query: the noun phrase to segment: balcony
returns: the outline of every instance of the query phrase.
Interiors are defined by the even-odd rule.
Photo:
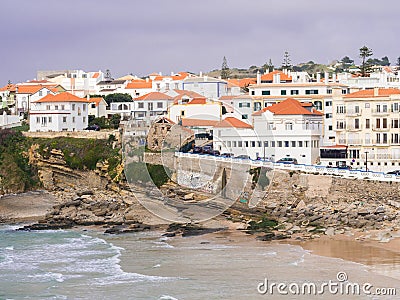
[[[361,110],[355,111],[357,110],[349,110],[347,111],[346,112],[346,117],[357,117],[362,115],[362,111]]]
[[[383,132],[388,131],[391,129],[388,127],[384,128],[380,127],[372,126],[372,130],[374,131]]]
[[[361,128],[361,126],[356,127],[354,126],[348,126],[347,129],[347,131],[354,132],[363,130]]]
[[[378,110],[374,109],[372,110],[371,111],[372,115],[382,116],[386,116],[390,114],[390,110],[388,109],[383,111],[382,109]]]

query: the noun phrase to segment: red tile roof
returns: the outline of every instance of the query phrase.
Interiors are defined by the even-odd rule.
[[[202,98],[203,96],[193,91],[183,90],[178,90],[176,89],[173,91],[179,94],[173,98],[174,100],[174,104],[178,104],[178,101],[183,99],[182,98],[185,96],[189,98],[189,100],[195,98]]]
[[[135,100],[172,100],[173,98],[163,93],[157,92],[153,92],[149,93],[134,99]]]
[[[18,88],[17,93],[20,94],[33,94],[46,87],[42,85],[18,85],[17,88]],[[48,88],[47,86],[46,88]]]
[[[378,95],[376,96],[374,96],[374,89],[361,90],[356,92],[345,95],[344,98],[360,98],[379,97],[385,97],[395,94],[400,94],[400,89],[390,88],[386,89],[378,89]]]
[[[42,98],[36,101],[35,102],[35,103],[58,102],[80,102],[89,103],[92,101],[85,99],[87,98],[81,98],[67,92],[62,92],[64,93],[57,94],[55,95],[49,94]]]
[[[303,107],[302,103],[292,98],[288,98],[288,99],[264,108],[261,110],[254,113],[253,112],[253,116],[259,116],[263,114],[264,112],[269,111],[276,115],[321,115],[323,114],[315,110],[310,111]]]
[[[189,104],[206,104],[207,102],[206,98],[204,97],[197,97],[199,98],[194,98],[187,103]]]
[[[143,80],[134,80],[136,81],[131,81],[131,82],[127,84],[126,89],[151,89],[152,87],[152,83],[151,81],[147,82]]]
[[[182,120],[182,126],[190,127],[203,126],[214,126],[220,121],[209,120],[197,119],[185,118],[183,119]]]
[[[98,78],[100,74],[98,73],[100,72],[97,72],[93,74],[92,77],[93,78]]]
[[[217,123],[214,127],[219,128],[232,128],[230,127],[239,128],[247,128],[251,129],[254,128],[250,125],[236,118],[232,117],[226,117],[225,119]]]
[[[292,77],[290,76],[289,76],[283,72],[278,70],[268,73],[261,76],[261,81],[268,81],[273,82],[273,78],[275,74],[280,74],[280,81],[292,81]]]
[[[92,97],[94,98],[89,98],[90,103],[95,103],[96,107],[99,106],[99,105],[102,100],[106,101],[101,97]]]
[[[229,83],[240,87],[243,88],[251,84],[256,84],[257,80],[256,78],[243,78],[241,79],[229,79],[227,80],[228,82]]]
[[[1,88],[0,87],[0,91],[10,91],[14,92],[16,89],[16,85],[14,84],[9,84],[5,86]]]

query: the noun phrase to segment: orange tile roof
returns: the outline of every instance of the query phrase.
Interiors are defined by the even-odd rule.
[[[214,127],[221,128],[232,128],[230,127],[239,128],[247,128],[251,129],[253,128],[251,125],[244,122],[234,117],[226,117],[225,119],[217,123]]]
[[[97,72],[93,74],[92,77],[93,78],[98,78],[100,74],[98,73],[100,72]]]
[[[390,88],[386,89],[378,89],[378,96],[374,96],[374,89],[361,90],[356,92],[345,95],[344,98],[360,98],[379,97],[385,97],[395,94],[400,94],[400,89],[393,88]]]
[[[199,98],[194,98],[190,101],[188,102],[189,106],[191,104],[206,104],[207,102],[206,98],[204,97],[197,97]]]
[[[9,84],[5,86],[1,88],[0,87],[0,91],[12,91],[12,92],[16,90],[16,85],[14,84]]]
[[[256,84],[257,81],[256,78],[243,78],[241,79],[229,79],[227,80],[228,82],[229,83],[240,87],[243,88],[251,84]]]
[[[102,100],[106,101],[101,97],[92,97],[94,98],[89,98],[90,103],[95,103],[96,107],[99,106],[99,105]]]
[[[135,100],[172,100],[173,98],[163,93],[157,92],[153,92],[149,93],[134,99]]]
[[[253,112],[253,116],[259,116],[263,114],[264,112],[269,111],[276,115],[321,115],[323,114],[319,112],[314,110],[310,111],[303,107],[303,105],[298,101],[292,98],[288,98],[288,99],[264,108],[261,110],[254,113]]]
[[[214,126],[220,121],[209,120],[197,119],[185,118],[183,119],[182,120],[182,126],[192,127],[199,126]]]
[[[48,88],[48,87],[41,85],[18,85],[17,88],[18,88],[17,93],[20,94],[33,94],[44,88]]]
[[[182,98],[185,96],[190,98],[191,99],[198,98],[202,98],[203,96],[193,91],[185,90],[178,90],[176,89],[173,91],[179,94],[173,98],[174,100],[174,104],[178,104],[178,101],[183,99]]]
[[[147,82],[143,80],[139,81],[131,81],[131,82],[127,84],[126,89],[151,89],[152,87],[152,83],[151,81]]]
[[[92,101],[85,99],[87,98],[81,98],[67,92],[62,92],[64,93],[57,94],[55,95],[49,94],[42,98],[34,102],[37,103],[58,102],[80,102],[89,103]]]
[[[282,71],[277,70],[269,73],[265,74],[261,76],[261,81],[269,81],[273,82],[273,78],[275,74],[280,74],[280,80],[283,81],[292,81],[292,77],[290,76],[289,76]]]

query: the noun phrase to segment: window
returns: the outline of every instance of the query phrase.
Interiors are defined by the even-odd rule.
[[[332,131],[333,130],[333,126],[331,125],[329,125],[328,128],[329,131]]]
[[[169,88],[169,83],[166,83],[166,90],[169,90],[170,86]]]
[[[299,95],[299,90],[291,90],[290,93],[292,95]]]
[[[163,108],[163,102],[157,102],[157,108]]]
[[[50,105],[46,105],[46,110],[50,110]]]
[[[242,147],[242,143],[243,145],[242,141],[238,141],[238,147]],[[236,142],[234,142],[235,146],[236,148]]]
[[[285,130],[293,130],[293,123],[291,122],[287,122],[285,125]]]
[[[139,102],[138,105],[138,106],[139,109],[143,109],[144,107],[144,103],[143,102]]]
[[[283,144],[282,141],[278,141],[278,143],[277,141],[278,147],[282,147]]]
[[[255,95],[255,91],[251,91],[251,95]]]
[[[40,123],[40,117],[36,117],[36,123]]]
[[[382,112],[387,112],[388,111],[388,107],[386,104],[382,106]]]
[[[386,144],[387,144],[388,140],[388,136],[387,133],[383,133],[383,143]]]
[[[332,118],[332,113],[326,113],[325,116],[326,119]]]
[[[382,128],[388,128],[387,125],[388,125],[387,122],[387,118],[383,118],[382,121],[382,126],[383,124]]]
[[[181,111],[181,116],[185,116],[185,111]]]
[[[354,121],[354,127],[355,129],[359,129],[360,127],[360,121],[357,117]]]
[[[227,141],[227,147],[231,147],[231,141]]]
[[[52,123],[52,117],[50,117],[52,116],[48,117],[48,123]]]
[[[72,119],[72,122],[75,123],[75,117],[73,115]]]
[[[83,119],[83,123],[87,122],[86,121],[86,117],[84,115]]]
[[[65,105],[61,105],[61,110],[65,110]]]
[[[399,120],[397,119],[393,119],[392,122],[392,128],[399,128]]]
[[[285,147],[289,147],[289,141],[284,141],[284,145]]]
[[[39,96],[42,96],[43,94],[41,89],[39,92]]]
[[[370,104],[369,103],[365,103],[365,108],[370,108]]]
[[[332,94],[332,89],[327,89],[327,94]]]
[[[262,106],[261,108],[261,103],[259,102],[254,102],[254,111],[258,111],[261,110]]]
[[[271,141],[271,146],[272,148],[276,147],[276,145],[275,141]]]
[[[255,141],[251,141],[251,147],[255,147],[256,145]]]
[[[318,90],[305,90],[305,94],[307,95],[314,94],[318,94]]]
[[[316,109],[318,110],[322,110],[322,101],[315,101],[314,104]]]
[[[378,105],[376,105],[376,112],[381,112],[381,107],[378,103]]]
[[[394,112],[398,112],[399,110],[399,103],[395,103],[393,104],[392,105],[392,111]]]
[[[47,117],[42,117],[41,120],[41,125],[43,126],[47,126]]]
[[[365,128],[368,129],[370,128],[370,119],[366,119],[365,121],[366,123],[365,124]]]
[[[95,103],[92,103],[91,106],[91,108],[95,108],[96,107]]]
[[[296,147],[296,142],[295,141],[291,141],[291,147]]]
[[[337,114],[342,114],[346,113],[346,109],[344,105],[338,105],[336,109]]]
[[[347,89],[342,89],[342,94],[347,94]]]
[[[81,110],[79,106],[78,108],[78,116],[82,115],[81,114]]]
[[[55,105],[55,110],[58,110],[58,105]]]
[[[360,113],[360,111],[359,106],[355,106],[354,111],[355,109],[355,113]]]
[[[332,101],[326,101],[325,104],[326,107],[331,106],[332,106]]]
[[[262,147],[262,142],[260,141],[258,141],[257,144],[258,147]]]
[[[248,119],[248,115],[247,114],[243,114],[242,117],[242,119]]]
[[[264,141],[264,147],[268,147],[268,141]]]
[[[298,141],[298,147],[303,147],[303,141]]]
[[[153,104],[154,103],[150,102],[148,104],[148,108],[149,112],[151,110],[153,110]]]
[[[281,95],[286,95],[287,93],[287,91],[285,90],[281,90]]]
[[[86,104],[83,104],[83,111],[86,111]]]
[[[381,136],[378,132],[376,135],[376,143],[379,144],[381,143]]]
[[[378,118],[377,120],[376,118],[376,127],[377,129],[381,128],[381,122],[379,121],[382,121]]]
[[[72,104],[72,109],[74,112],[76,105],[76,104]],[[93,102],[92,106],[92,108],[94,104],[95,105]]]
[[[310,147],[309,146],[309,141],[305,141],[304,143],[306,148]]]
[[[270,91],[268,90],[263,90],[262,93],[262,95],[270,95]]]
[[[63,116],[65,117],[62,117],[63,124],[64,123],[68,122],[67,121],[67,117]]]

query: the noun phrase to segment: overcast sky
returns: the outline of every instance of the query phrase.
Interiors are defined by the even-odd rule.
[[[140,0],[70,0],[66,1],[52,0],[7,0],[2,2],[0,34],[2,61],[0,77],[0,86],[5,85],[9,79],[14,83],[35,78],[37,70],[81,69],[91,71],[110,69],[113,77],[129,74],[143,76],[153,72],[168,74],[180,71],[205,72],[221,67],[223,56],[227,58],[229,67],[247,68],[252,65],[262,65],[271,58],[274,65],[281,66],[284,51],[288,51],[294,64],[311,60],[325,64],[348,55],[358,63],[359,48],[365,45],[371,48],[377,58],[387,55],[393,65],[400,55],[399,26],[400,0],[371,1],[367,0],[339,0],[333,1],[311,0],[196,0]]]

